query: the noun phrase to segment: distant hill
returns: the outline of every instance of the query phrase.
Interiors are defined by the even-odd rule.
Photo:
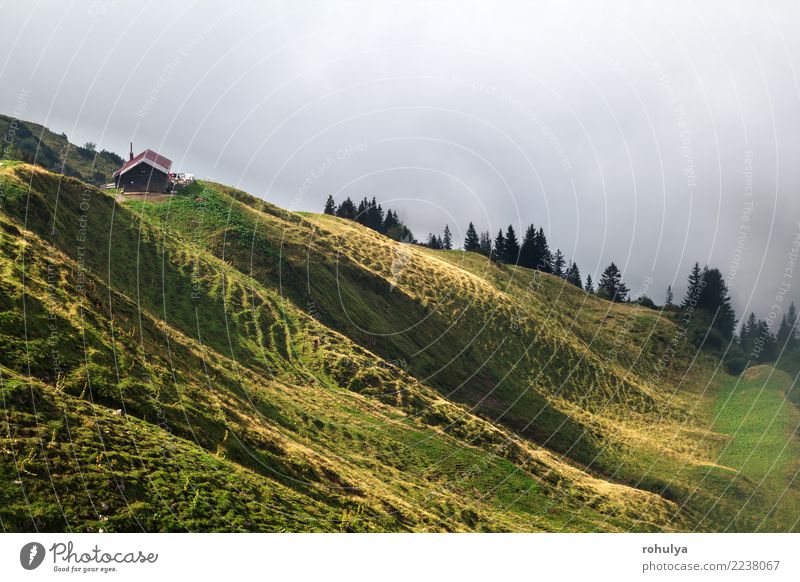
[[[110,182],[112,174],[122,165],[123,159],[115,153],[104,150],[98,152],[93,150],[71,144],[65,134],[57,134],[38,124],[22,120],[17,120],[5,115],[0,115],[0,135],[9,136],[8,141],[13,142],[3,144],[7,149],[4,159],[19,160],[38,165],[50,171],[78,178],[93,185],[100,185]]]
[[[6,531],[540,531],[799,531],[800,485],[792,477],[800,465],[800,444],[794,435],[800,412],[784,398],[792,380],[783,372],[759,366],[736,378],[725,374],[712,356],[695,353],[676,324],[678,315],[602,300],[550,275],[490,262],[475,253],[434,250],[398,243],[352,221],[325,215],[289,212],[233,188],[200,180],[174,196],[124,200],[80,182],[19,161],[0,164],[0,398],[4,444],[0,457],[0,527]]]

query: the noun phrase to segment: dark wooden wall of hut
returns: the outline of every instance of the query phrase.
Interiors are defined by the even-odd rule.
[[[166,173],[160,171],[152,167],[143,161],[117,178],[116,186],[122,188],[127,192],[156,192],[161,193],[166,191],[168,177]]]

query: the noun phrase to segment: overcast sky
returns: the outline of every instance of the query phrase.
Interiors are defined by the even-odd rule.
[[[593,277],[612,260],[622,267],[634,294],[652,277],[648,293],[660,302],[670,282],[680,297],[692,262],[714,264],[730,279],[736,310],[768,315],[783,282],[792,284],[787,297],[800,299],[800,282],[783,277],[800,228],[800,84],[798,77],[800,9],[797,2],[463,2],[292,2],[158,3],[97,0],[90,2],[15,2],[2,4],[3,23],[0,35],[0,112],[39,122],[79,143],[90,141],[123,155],[132,139],[136,152],[149,146],[174,160],[173,168],[234,185],[289,209],[320,211],[328,194],[357,198],[368,195],[397,210],[420,238],[449,224],[459,242],[468,222],[493,233],[511,223],[521,231],[530,221],[545,228],[551,242]]]

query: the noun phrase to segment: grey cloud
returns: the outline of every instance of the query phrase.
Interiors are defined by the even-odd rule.
[[[10,112],[21,89],[30,90],[26,117],[68,134],[76,142],[92,141],[122,153],[132,139],[138,148],[154,147],[175,160],[177,168],[242,187],[277,204],[304,210],[319,210],[327,195],[374,196],[401,211],[420,237],[449,223],[456,234],[472,219],[482,231],[532,222],[545,227],[552,242],[594,275],[612,259],[623,266],[632,289],[651,275],[656,301],[671,282],[680,294],[690,264],[710,262],[732,276],[735,308],[765,314],[774,302],[800,218],[799,86],[795,66],[800,41],[792,28],[799,12],[794,3],[675,2],[644,6],[640,2],[593,3],[391,2],[142,4],[97,0],[73,6],[55,2],[4,7],[5,29],[0,40],[0,111]],[[747,162],[751,151],[753,204],[742,240]],[[800,297],[798,281],[789,295]]]

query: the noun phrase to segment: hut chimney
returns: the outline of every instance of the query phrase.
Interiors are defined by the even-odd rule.
[[[133,160],[134,154],[133,156],[132,142],[130,142],[130,148],[129,159],[132,160]]]

